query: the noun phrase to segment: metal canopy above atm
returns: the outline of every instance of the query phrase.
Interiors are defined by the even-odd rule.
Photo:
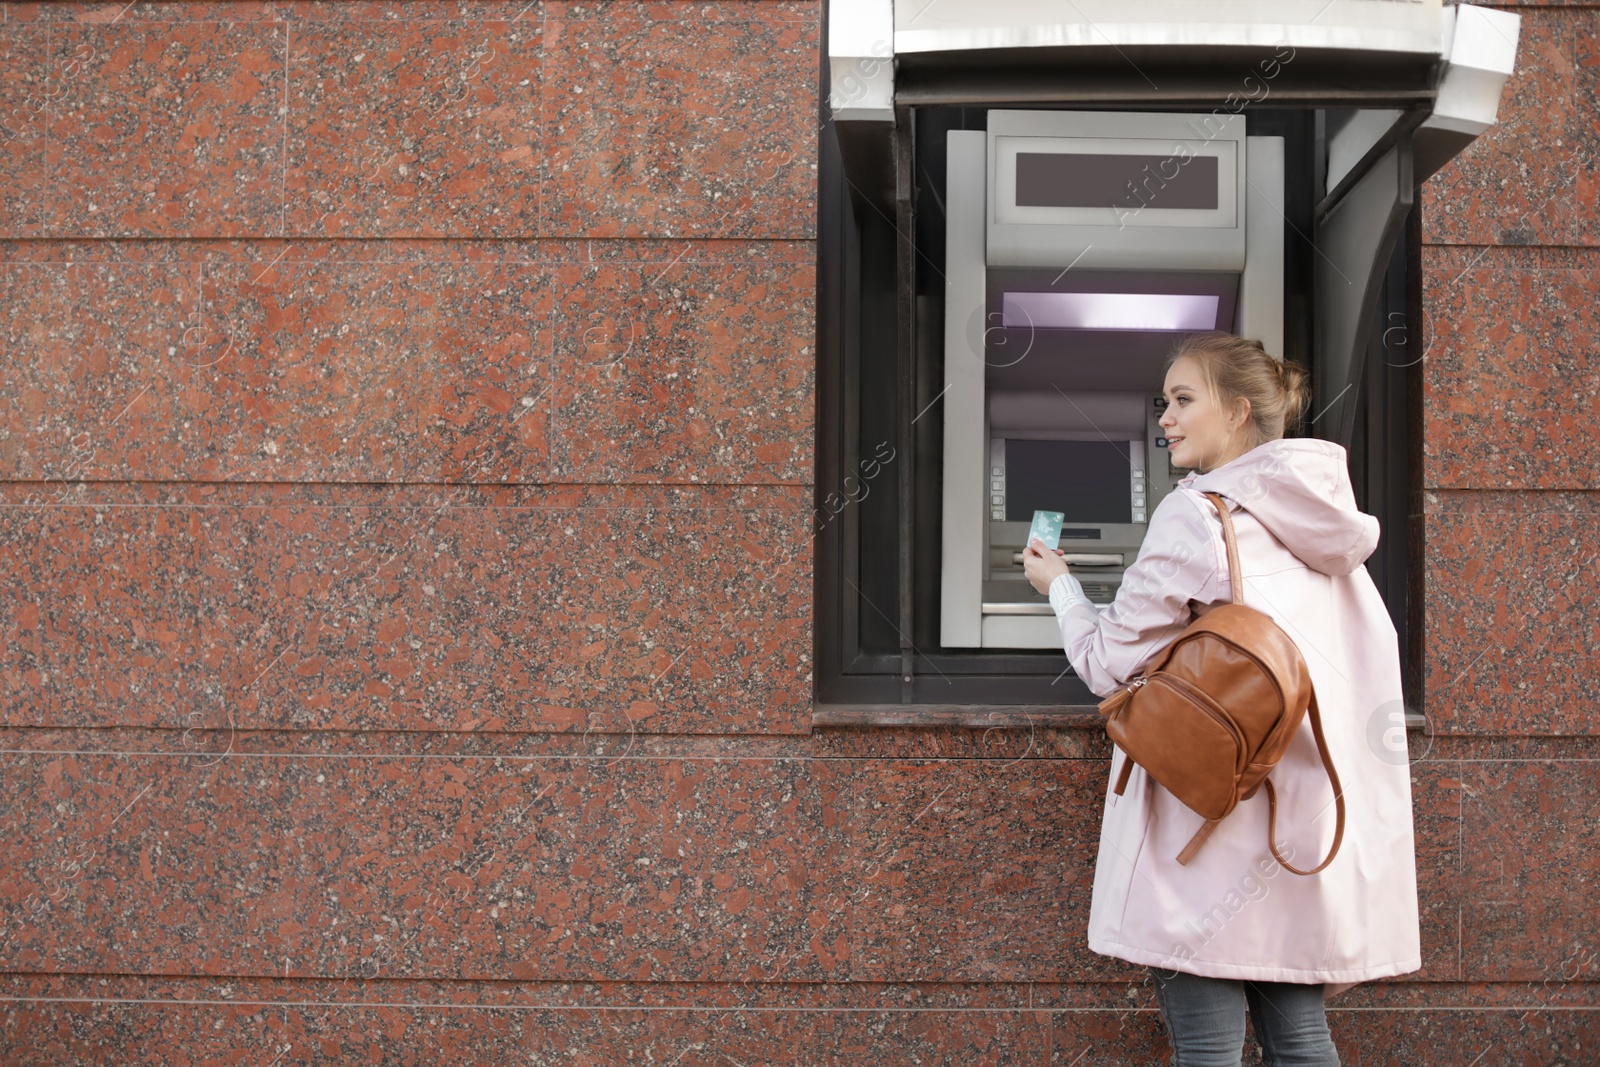
[[[1223,0],[1199,5],[1190,0],[987,0],[897,0],[893,5],[895,51],[900,54],[962,50],[1080,46],[1179,45],[1183,46],[1272,45],[1285,42],[1296,48],[1350,48],[1401,53],[1424,52],[1437,45],[1439,0]]]
[[[931,104],[1016,106],[1024,104],[1163,107],[1204,101],[1234,111],[1252,105],[1362,109],[1420,107],[1428,113],[1412,132],[1417,182],[1423,180],[1494,124],[1502,87],[1512,68],[1521,18],[1516,14],[1434,0],[1221,0],[1203,5],[1175,0],[830,0],[828,33],[829,109],[856,193],[882,206],[893,201],[890,131],[900,107]]]

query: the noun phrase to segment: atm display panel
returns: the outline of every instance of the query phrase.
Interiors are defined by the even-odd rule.
[[[1030,438],[1009,436],[994,439],[991,447],[993,486],[991,519],[1012,522],[1031,522],[1034,510],[1061,511],[1065,525],[1144,522],[1146,502],[1144,480],[1144,440]]]

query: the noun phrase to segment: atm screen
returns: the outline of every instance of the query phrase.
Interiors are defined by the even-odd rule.
[[[1006,438],[1005,443],[1005,517],[1010,522],[1031,522],[1035,510],[1062,511],[1065,523],[1131,523],[1132,507],[1130,443],[1126,441],[1068,441]]]
[[[1095,154],[1018,152],[1016,159],[1015,201],[1018,206],[1097,208],[1109,205],[1138,210],[1144,208],[1217,210],[1219,199],[1219,161],[1217,157],[1188,155],[1183,161],[1169,155]]]

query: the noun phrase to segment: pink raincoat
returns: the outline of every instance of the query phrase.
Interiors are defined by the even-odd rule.
[[[1357,982],[1417,970],[1420,953],[1410,788],[1396,631],[1363,562],[1377,546],[1378,522],[1356,508],[1342,446],[1317,439],[1285,439],[1267,443],[1204,475],[1192,473],[1156,508],[1142,548],[1114,602],[1102,610],[1070,597],[1071,583],[1063,576],[1053,583],[1065,653],[1090,690],[1105,697],[1137,673],[1197,615],[1230,599],[1228,567],[1219,518],[1203,491],[1217,491],[1228,501],[1239,547],[1246,603],[1272,616],[1295,640],[1310,668],[1333,761],[1342,781],[1348,816],[1341,851],[1328,867],[1311,877],[1292,874],[1274,860],[1267,846],[1268,801],[1264,789],[1232,811],[1186,867],[1174,859],[1203,820],[1135,766],[1123,796],[1110,792],[1125,755],[1113,750],[1087,934],[1092,951],[1139,964],[1211,977],[1328,984],[1330,994]],[[1271,777],[1278,794],[1279,851],[1298,868],[1317,866],[1331,843],[1335,825],[1332,789],[1319,759],[1307,717]]]

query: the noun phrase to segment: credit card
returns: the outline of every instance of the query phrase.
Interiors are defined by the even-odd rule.
[[[1050,511],[1036,510],[1033,515],[1032,523],[1029,534],[1029,541],[1037,539],[1044,543],[1046,549],[1053,551],[1058,547],[1061,529],[1064,519],[1064,513]]]

